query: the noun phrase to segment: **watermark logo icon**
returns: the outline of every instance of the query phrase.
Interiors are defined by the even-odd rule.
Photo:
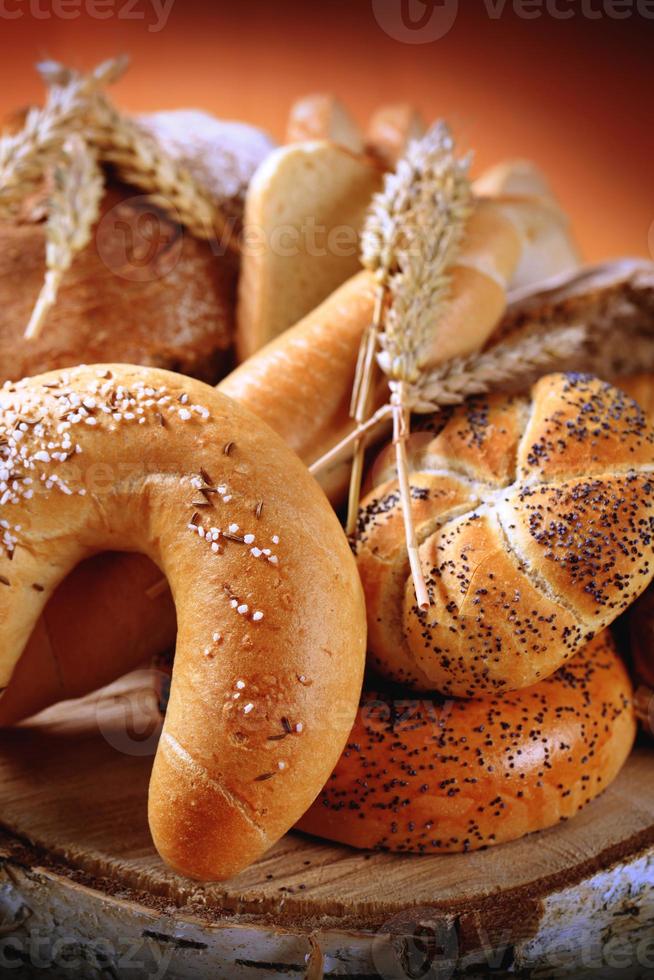
[[[434,42],[444,37],[454,25],[458,12],[458,0],[372,0],[373,13],[378,24],[391,38],[404,43],[413,44],[424,44]]]
[[[171,203],[165,210],[154,205],[148,195],[138,195],[120,202],[105,212],[98,224],[96,231],[96,245],[100,258],[108,269],[121,278],[135,282],[150,282],[164,277],[171,273],[180,259],[184,237],[184,230],[176,210]]]
[[[139,757],[152,757],[156,751],[164,720],[159,710],[157,692],[168,681],[168,677],[161,672],[152,670],[143,670],[132,675],[133,685],[129,691],[121,691],[113,696],[98,701],[96,708],[96,721],[100,732],[108,744],[121,754]]]
[[[459,950],[458,939],[455,924],[446,919],[437,917],[433,909],[417,907],[399,913],[387,922],[377,934],[372,945],[372,959],[379,976],[385,980],[449,980],[456,967]]]

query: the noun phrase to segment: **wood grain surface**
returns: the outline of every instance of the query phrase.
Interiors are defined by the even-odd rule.
[[[37,848],[40,859],[107,893],[200,911],[209,920],[237,914],[240,919],[308,928],[317,922],[333,922],[344,928],[375,928],[404,908],[424,904],[451,914],[463,909],[485,909],[495,917],[521,906],[524,918],[553,890],[569,886],[619,861],[627,862],[654,846],[654,749],[646,743],[637,747],[615,784],[570,822],[501,847],[465,855],[422,856],[362,853],[291,832],[260,861],[228,883],[203,885],[179,877],[163,866],[152,845],[145,817],[149,773],[158,734],[158,720],[150,671],[137,672],[85,700],[58,705],[22,727],[0,732],[0,814],[4,830]]]

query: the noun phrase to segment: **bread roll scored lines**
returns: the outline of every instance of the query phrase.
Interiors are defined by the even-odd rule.
[[[347,746],[326,786],[298,826],[301,830],[361,848],[422,853],[470,851],[512,840],[569,818],[611,784],[629,754],[635,733],[631,683],[607,630],[587,645],[564,667],[538,684],[512,693],[470,700],[439,699],[430,694],[418,699],[398,690],[366,692]]]
[[[357,560],[367,600],[371,662],[379,672],[413,687],[466,697],[521,688],[549,675],[627,608],[653,577],[652,530],[654,525],[653,432],[639,406],[618,388],[581,375],[551,375],[534,384],[530,398],[480,397],[455,410],[440,431],[437,415],[435,437],[422,445],[410,465],[414,515],[432,606],[426,611],[418,610],[409,573],[396,481],[381,483],[362,503],[356,539]]]
[[[207,879],[229,877],[261,855],[304,812],[336,762],[354,718],[362,675],[365,643],[365,615],[356,568],[338,521],[315,482],[278,436],[247,411],[201,383],[159,370],[107,365],[43,375],[0,390],[0,458],[3,473],[0,602],[0,684],[6,685],[27,639],[53,589],[76,563],[95,551],[130,548],[147,554],[167,574],[178,610],[178,640],[170,704],[152,775],[148,816],[156,846],[164,859],[182,873]]]

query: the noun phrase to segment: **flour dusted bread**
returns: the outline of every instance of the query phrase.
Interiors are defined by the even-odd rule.
[[[428,697],[413,700],[398,690],[366,691],[345,752],[316,802],[298,824],[301,830],[362,848],[423,853],[469,851],[509,841],[569,818],[610,785],[630,753],[635,733],[631,683],[608,632],[604,632],[579,652],[566,666],[538,684],[499,698],[492,696],[466,701]]]
[[[200,241],[178,223],[174,207],[168,214],[153,206],[141,191],[111,179],[89,244],[77,255],[63,277],[54,306],[47,313],[38,336],[25,341],[24,334],[44,280],[46,238],[44,221],[50,176],[45,174],[43,188],[23,206],[19,220],[0,222],[0,381],[85,362],[118,361],[173,369],[214,383],[228,371],[232,358],[238,260],[223,241]],[[227,123],[201,112],[176,111],[140,116],[138,124],[166,150],[170,159],[181,163],[219,203],[237,236],[242,216],[245,190],[255,169],[273,146],[263,132],[241,123]]]
[[[366,617],[353,559],[334,512],[301,463],[268,427],[232,401],[199,382],[155,369],[105,365],[51,373],[0,389],[0,462],[2,469],[0,568],[0,686],[7,686],[29,636],[53,590],[79,561],[100,550],[133,550],[145,553],[167,576],[176,603],[178,634],[170,707],[153,767],[148,816],[154,840],[163,858],[181,873],[204,879],[227,878],[260,856],[307,808],[337,760],[354,718],[363,669]]]
[[[535,384],[529,397],[476,397],[444,419],[435,416],[433,436],[428,423],[421,440],[414,441],[410,461],[413,510],[431,604],[429,610],[418,609],[408,566],[397,484],[387,479],[363,499],[356,536],[357,561],[367,599],[371,662],[378,671],[411,686],[466,697],[524,687],[548,676],[628,607],[654,576],[650,531],[654,523],[653,432],[639,406],[619,389],[585,375],[549,375]]]
[[[194,239],[165,215],[134,200],[134,191],[115,185],[104,198],[102,215],[90,244],[74,260],[38,337],[26,341],[24,333],[45,274],[45,235],[42,223],[0,224],[0,380],[17,380],[24,376],[79,363],[113,360],[173,369],[214,382],[227,371],[233,334],[237,268],[233,260],[216,260],[208,243]],[[152,236],[150,244],[135,233],[139,221],[148,223]],[[136,235],[132,245],[126,236]],[[98,233],[103,244],[98,249]]]

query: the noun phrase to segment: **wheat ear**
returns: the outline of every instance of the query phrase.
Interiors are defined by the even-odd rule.
[[[44,173],[61,152],[64,143],[71,133],[84,131],[87,126],[86,116],[91,95],[101,87],[115,81],[126,68],[126,59],[111,59],[98,66],[87,76],[83,77],[70,72],[54,62],[46,62],[39,66],[42,75],[57,77],[60,83],[51,85],[43,108],[30,109],[21,132],[0,137],[0,210],[5,214],[13,214],[20,203],[41,185]]]
[[[79,135],[71,135],[64,144],[62,161],[54,170],[53,180],[54,186],[48,204],[48,216],[46,224],[46,273],[44,283],[25,332],[26,339],[34,339],[38,334],[48,311],[55,302],[61,280],[75,257],[90,241],[93,226],[97,219],[104,188],[103,180],[95,151],[85,143]]]
[[[228,249],[235,250],[237,245],[231,224],[210,192],[191,175],[187,168],[181,165],[162,149],[157,140],[145,132],[136,121],[118,112],[103,94],[99,93],[94,100],[92,114],[94,143],[98,146],[102,160],[113,165],[123,181],[146,192],[156,205],[169,212],[195,236],[202,239],[216,239]]]
[[[445,407],[461,403],[469,397],[498,390],[522,390],[544,374],[566,369],[592,369],[593,359],[586,354],[585,347],[588,335],[586,329],[580,326],[566,326],[532,334],[523,339],[503,342],[482,353],[452,360],[426,375],[422,386],[416,384],[405,396],[406,407],[417,413],[434,413]],[[311,466],[311,473],[320,474],[334,459],[345,457],[359,438],[364,438],[392,414],[391,406],[385,405],[368,420],[355,428],[337,445]],[[643,345],[638,345],[635,361],[646,366],[654,362],[654,338],[649,338],[646,351]],[[616,339],[616,351],[625,345]],[[605,351],[603,358],[610,358],[611,354]],[[620,373],[629,373],[628,368]]]

